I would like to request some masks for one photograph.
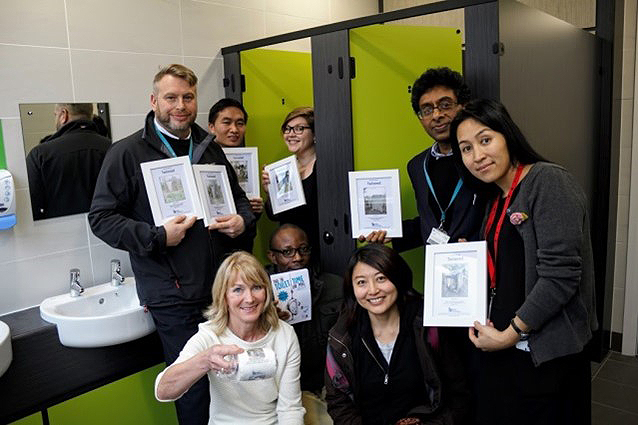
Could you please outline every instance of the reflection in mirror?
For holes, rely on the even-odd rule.
[[[19,104],[33,217],[36,220],[88,212],[98,174],[106,152],[111,145],[108,103],[40,103],[40,104]]]

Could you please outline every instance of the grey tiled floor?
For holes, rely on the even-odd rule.
[[[638,358],[622,355],[612,351],[601,363],[592,363],[592,425],[638,425]]]

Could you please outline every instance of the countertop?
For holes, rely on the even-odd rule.
[[[8,423],[42,410],[86,392],[156,365],[163,361],[161,342],[156,332],[134,341],[107,347],[95,348],[71,348],[63,346],[59,341],[56,326],[41,319],[38,306],[21,311],[1,316],[0,320],[6,323],[11,331],[13,354],[13,360],[9,368],[0,379],[0,392],[2,399],[0,406],[0,423]]]

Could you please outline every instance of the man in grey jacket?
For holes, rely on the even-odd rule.
[[[88,220],[94,234],[113,247],[129,252],[140,301],[151,313],[163,345],[165,360],[169,365],[176,359],[187,340],[196,333],[199,323],[204,321],[202,310],[210,304],[212,283],[218,266],[230,249],[224,241],[223,235],[234,238],[242,234],[254,221],[249,202],[221,148],[207,137],[207,132],[194,123],[197,112],[197,78],[191,70],[182,65],[174,64],[160,70],[154,78],[151,99],[152,111],[147,115],[144,128],[114,144],[107,154],[98,178]],[[216,222],[206,227],[194,217],[178,216],[160,226],[155,226],[140,166],[141,163],[185,155],[189,156],[192,163],[207,163],[224,165],[227,170],[237,213],[216,218]],[[208,424],[209,393],[207,378],[202,378],[176,404],[180,424]]]

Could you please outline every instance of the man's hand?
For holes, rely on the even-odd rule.
[[[264,206],[263,200],[260,196],[255,198],[249,198],[249,200],[252,212],[256,214],[259,214],[263,212]]]
[[[192,216],[188,218],[184,215],[180,215],[175,217],[163,225],[166,233],[166,246],[176,246],[181,242],[184,237],[187,230],[194,224],[198,217]]]
[[[474,326],[469,328],[469,338],[474,345],[483,351],[496,351],[508,348],[514,346],[520,339],[519,335],[509,326],[503,332],[496,329],[490,320],[487,325],[481,325],[478,321],[474,321]]]
[[[280,319],[286,321],[291,318],[291,314],[288,310],[283,310],[279,305],[279,300],[274,300],[274,304],[276,308],[277,314],[279,318]]]
[[[373,231],[366,236],[362,235],[358,236],[358,241],[362,243],[364,242],[371,243],[378,243],[385,244],[390,243],[391,239],[386,237],[387,231],[383,230]]]
[[[270,179],[268,171],[266,171],[265,166],[262,169],[261,177],[261,181],[262,187],[266,193],[268,193],[270,181]]]
[[[229,214],[231,215],[226,215],[215,217],[215,222],[211,223],[208,227],[209,230],[216,230],[227,235],[232,238],[236,237],[243,233],[245,229],[245,225],[244,220],[240,215],[236,214]]]

